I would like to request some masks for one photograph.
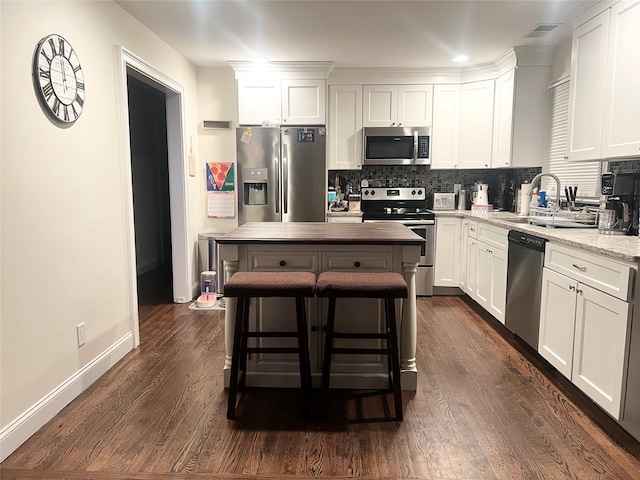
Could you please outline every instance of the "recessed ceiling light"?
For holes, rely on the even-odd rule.
[[[269,61],[268,57],[264,56],[254,56],[250,58],[250,61],[254,63],[260,63],[258,64],[266,63]]]
[[[453,58],[452,57],[452,61],[457,62],[464,62],[470,59],[469,58],[469,57],[465,55],[459,55]]]

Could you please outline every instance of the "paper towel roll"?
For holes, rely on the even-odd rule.
[[[518,214],[525,216],[529,215],[529,206],[531,201],[531,197],[528,193],[530,186],[529,182],[521,185],[520,198],[520,213]]]

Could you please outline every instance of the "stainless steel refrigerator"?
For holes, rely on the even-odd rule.
[[[327,207],[325,154],[326,148],[326,127],[287,126],[282,128],[274,127],[239,127],[236,132],[237,148],[238,194],[238,215],[239,225],[249,222],[303,222],[325,222],[325,212]]]

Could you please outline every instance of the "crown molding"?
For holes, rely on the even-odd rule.
[[[265,64],[257,64],[253,62],[243,61],[228,61],[228,63],[234,71],[236,80],[243,79],[254,78],[256,74],[260,74],[266,77],[276,79],[327,79],[334,66],[334,62],[269,62]]]

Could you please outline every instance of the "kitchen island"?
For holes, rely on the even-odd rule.
[[[217,238],[220,259],[223,263],[225,281],[237,271],[308,271],[317,275],[326,271],[396,272],[402,274],[408,284],[409,298],[395,303],[399,322],[402,387],[406,390],[415,390],[417,386],[416,349],[417,336],[415,275],[423,239],[401,224],[391,223],[365,223],[341,224],[310,222],[273,223],[269,222],[254,222],[245,224],[234,230]],[[332,386],[347,388],[384,388],[387,384],[387,357],[337,355],[332,366]],[[297,359],[295,355],[286,354],[253,355],[248,362],[247,386],[295,387],[299,384]],[[336,323],[355,330],[377,332],[384,326],[382,301],[375,299],[340,299],[338,303]],[[292,299],[264,298],[252,305],[250,322],[253,328],[265,331],[272,330],[295,329],[295,311]],[[319,384],[321,373],[321,358],[323,339],[323,327],[326,320],[327,299],[312,298],[307,301],[311,365],[314,385]],[[226,298],[225,339],[226,358],[224,368],[225,387],[229,383],[236,305],[235,298]]]

